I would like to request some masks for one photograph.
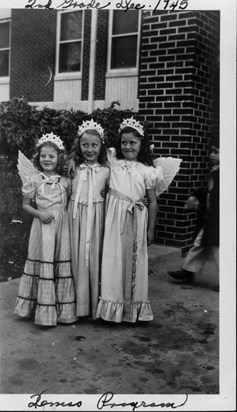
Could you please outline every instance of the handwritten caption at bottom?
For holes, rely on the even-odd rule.
[[[96,404],[96,410],[106,410],[114,408],[116,411],[118,407],[125,408],[130,408],[129,410],[134,411],[138,410],[140,408],[166,408],[177,409],[183,406],[187,403],[188,399],[187,393],[183,402],[178,404],[170,401],[166,402],[150,402],[148,403],[143,400],[139,401],[134,400],[127,402],[114,402],[114,394],[111,392],[107,392],[100,396]],[[30,399],[35,400],[28,403],[28,408],[34,408],[34,410],[40,409],[45,410],[45,407],[51,408],[55,408],[59,407],[64,408],[74,408],[78,409],[84,406],[82,401],[78,400],[73,402],[71,401],[67,402],[54,400],[55,401],[50,401],[46,399],[42,399],[42,395],[46,398],[45,394],[46,390],[43,390],[42,392],[31,395]]]

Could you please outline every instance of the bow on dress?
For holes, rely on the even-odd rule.
[[[124,164],[123,164],[119,167],[124,171],[124,175],[126,175],[126,173],[131,173],[132,171],[132,169],[133,161],[128,162],[125,160]]]
[[[44,194],[44,190],[45,184],[49,183],[52,184],[52,189],[54,189],[56,183],[58,183],[58,179],[59,179],[62,177],[59,175],[48,176],[41,172],[40,174],[43,178],[43,182],[42,185],[43,185],[42,189],[42,193]],[[62,186],[59,183],[60,187]]]
[[[83,182],[88,181],[88,197],[87,201],[88,207],[87,217],[86,234],[86,239],[85,262],[85,266],[88,267],[89,261],[90,239],[91,230],[92,222],[92,217],[93,195],[93,188],[96,184],[95,175],[96,173],[100,172],[100,166],[97,164],[83,163],[79,166],[81,171],[79,178],[75,199],[74,203],[73,214],[73,219],[75,219],[77,214],[77,208],[82,188]]]

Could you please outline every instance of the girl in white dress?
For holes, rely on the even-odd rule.
[[[35,324],[46,326],[56,326],[58,322],[63,323],[71,323],[76,321],[75,310],[75,296],[74,283],[71,270],[69,227],[68,213],[66,209],[68,197],[71,190],[71,182],[69,178],[62,175],[65,165],[63,143],[59,137],[51,133],[42,136],[37,145],[37,151],[34,157],[33,165],[20,151],[18,159],[18,170],[23,182],[23,210],[34,217],[32,224],[29,241],[28,252],[23,274],[21,278],[14,312],[23,318],[34,314]]]
[[[106,203],[106,213],[101,275],[101,294],[97,310],[97,317],[108,321],[119,322],[150,321],[154,318],[148,296],[148,255],[147,246],[153,242],[157,203],[156,196],[167,188],[172,179],[165,183],[162,167],[158,165],[154,167],[150,152],[150,145],[141,124],[133,118],[124,120],[120,126],[120,137],[116,149],[116,153],[110,149],[110,164],[111,172]],[[148,198],[148,208],[141,201],[146,194]]]
[[[71,155],[74,171],[74,175],[72,183],[72,193],[68,208],[69,213],[72,265],[73,274],[76,290],[76,313],[77,317],[90,316],[94,319],[96,318],[96,312],[99,296],[100,270],[101,266],[102,243],[104,228],[104,198],[102,195],[108,181],[110,172],[108,165],[106,149],[104,141],[104,132],[101,126],[92,120],[83,122],[78,129],[78,137],[75,142]]]

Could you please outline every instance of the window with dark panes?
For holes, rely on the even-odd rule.
[[[139,14],[137,10],[129,10],[125,12],[123,11],[113,11],[112,28],[111,56],[110,69],[137,68],[137,56],[138,36]]]
[[[82,11],[78,11],[74,12],[61,13],[60,29],[59,48],[59,64],[58,71],[59,73],[68,72],[77,72],[81,71],[81,62],[82,40]]]
[[[10,76],[9,75],[9,61],[10,41],[10,24],[9,20],[8,22],[4,21],[6,22],[0,22],[0,77]]]

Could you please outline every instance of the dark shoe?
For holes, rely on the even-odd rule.
[[[168,271],[168,274],[172,277],[177,280],[183,280],[187,282],[192,282],[194,278],[194,273],[183,269],[181,269],[177,271]]]
[[[219,285],[214,287],[211,289],[215,292],[219,292]]]

